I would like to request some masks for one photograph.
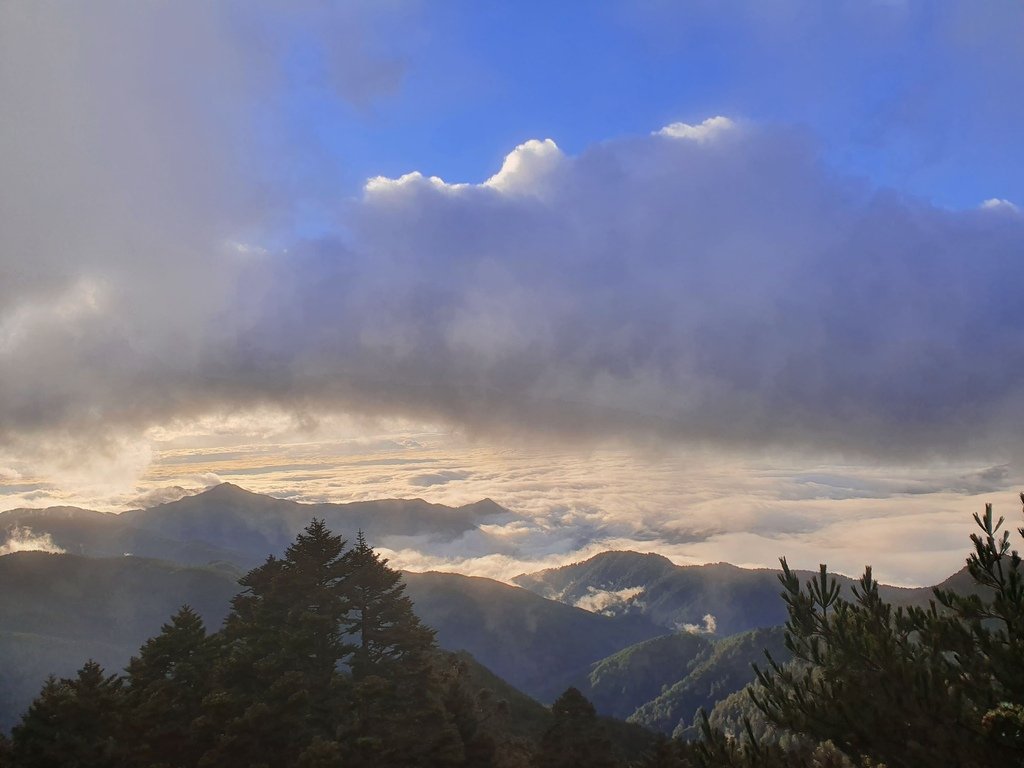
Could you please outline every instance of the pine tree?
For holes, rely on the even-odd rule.
[[[25,768],[60,768],[65,765],[81,768],[115,768],[121,765],[123,756],[119,741],[122,730],[123,699],[121,679],[116,675],[107,676],[100,665],[90,660],[79,671],[75,678],[57,679],[51,676],[18,724],[12,729],[12,764]]]
[[[818,575],[802,586],[783,558],[781,579],[788,608],[787,644],[797,661],[783,667],[769,658],[769,669],[757,672],[763,691],[754,701],[774,723],[822,742],[828,740],[855,763],[883,763],[890,768],[916,768],[920,766],[1024,766],[1024,671],[1024,575],[1019,554],[1012,550],[1001,519],[994,521],[990,504],[983,517],[974,515],[982,533],[971,536],[975,549],[966,564],[980,592],[967,596],[937,589],[929,608],[894,608],[882,599],[869,567],[854,592],[854,601],[845,600],[823,564]]]

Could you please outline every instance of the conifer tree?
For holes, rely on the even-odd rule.
[[[994,522],[990,504],[983,517],[974,515],[981,532],[971,536],[975,548],[966,563],[979,591],[965,595],[937,589],[929,608],[894,608],[882,599],[869,567],[854,591],[854,601],[845,600],[823,564],[818,575],[802,586],[783,558],[781,577],[788,609],[787,644],[798,661],[782,667],[769,657],[769,669],[757,672],[763,691],[754,701],[774,723],[822,742],[827,740],[856,763],[883,763],[889,768],[916,768],[920,766],[1024,766],[1024,671],[1024,575],[1019,554],[1012,549],[1001,518]]]
[[[76,766],[80,768],[118,768],[122,760],[121,740],[123,707],[122,682],[117,675],[107,676],[100,665],[90,660],[79,671],[76,677],[60,679],[51,676],[45,683],[41,692],[12,731],[12,763],[24,768],[58,768],[62,766]]]
[[[349,605],[344,585],[350,574],[343,537],[331,534],[323,520],[314,519],[288,548],[283,559],[271,558],[239,580],[245,590],[232,601],[232,610],[221,633],[222,653],[217,675],[220,690],[206,700],[207,727],[223,732],[218,744],[203,759],[205,765],[292,765],[313,738],[332,739],[346,710],[346,684],[338,669],[350,652],[343,633]]]
[[[128,664],[126,683],[126,712],[124,737],[129,747],[128,765],[147,766],[162,764],[170,766],[194,766],[208,746],[201,738],[201,729],[194,726],[195,721],[203,715],[202,702],[211,690],[213,669],[217,651],[215,643],[207,635],[202,619],[186,604],[162,628],[160,634],[146,642]]]
[[[345,587],[349,602],[348,632],[353,638],[353,650],[350,665],[355,686],[357,719],[353,735],[359,750],[355,758],[373,766],[432,766],[457,765],[465,755],[458,732],[443,703],[443,689],[436,665],[436,645],[433,630],[421,624],[405,591],[400,572],[393,569],[368,545],[361,530],[355,546],[347,553],[348,576]]]
[[[436,646],[433,630],[422,625],[413,610],[412,602],[406,595],[401,573],[387,566],[387,559],[381,558],[366,542],[364,535],[360,530],[355,545],[347,555],[349,574],[346,587],[352,613],[348,619],[348,633],[353,636],[352,674],[356,680],[372,675],[391,679],[399,677],[411,666],[418,667],[429,660]]]
[[[618,763],[614,757],[611,744],[601,731],[595,708],[577,688],[571,686],[552,704],[553,723],[543,735],[535,761],[536,768],[614,768]]]

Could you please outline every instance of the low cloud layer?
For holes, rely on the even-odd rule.
[[[391,535],[373,543],[397,566],[414,570],[444,570],[508,580],[521,573],[573,562],[612,548],[662,553],[681,565],[724,561],[746,566],[776,568],[782,554],[798,567],[814,569],[823,560],[838,572],[857,577],[868,562],[884,582],[914,585],[934,584],[961,567],[970,545],[971,515],[993,501],[997,514],[1019,521],[1018,467],[934,463],[928,467],[869,466],[743,458],[726,452],[679,450],[639,456],[632,450],[602,449],[585,452],[469,443],[450,432],[396,431],[366,438],[312,440],[299,433],[289,442],[177,447],[173,435],[157,450],[142,479],[123,490],[98,485],[37,488],[25,479],[0,484],[0,510],[25,506],[71,505],[114,512],[157,504],[226,480],[261,493],[307,503],[419,497],[456,507],[490,497],[509,511],[480,518],[480,529],[455,535]],[[614,608],[614,595],[593,595],[593,608]],[[447,477],[447,483],[423,486],[416,481],[422,475]]]

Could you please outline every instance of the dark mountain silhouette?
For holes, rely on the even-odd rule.
[[[514,577],[513,582],[540,595],[573,605],[599,594],[626,591],[630,594],[620,600],[610,599],[604,612],[614,615],[641,615],[670,631],[686,626],[703,627],[707,615],[714,616],[715,634],[721,637],[758,628],[780,625],[786,621],[786,608],[780,596],[781,589],[777,570],[741,568],[727,563],[680,567],[658,554],[619,551],[602,553],[581,562]],[[932,588],[903,588],[883,586],[880,591],[884,599],[898,605],[925,605],[932,596]],[[856,580],[842,575],[835,575],[847,598]],[[950,584],[968,587],[969,578],[954,575]],[[804,581],[814,575],[807,571],[796,571]]]
[[[69,553],[16,552],[0,559],[0,728],[9,727],[39,689],[46,674],[70,675],[90,657],[115,671],[184,603],[190,604],[213,630],[218,628],[238,587],[238,576],[283,549],[314,516],[351,540],[360,528],[377,545],[394,536],[456,537],[508,512],[490,499],[455,508],[414,499],[332,504],[303,504],[252,493],[224,483],[205,492],[148,509],[115,515],[68,507],[0,512],[0,546],[12,537],[46,537]],[[687,731],[697,706],[709,707],[750,681],[750,662],[761,660],[762,647],[779,645],[780,625],[786,617],[776,570],[746,570],[730,565],[678,566],[656,553],[606,552],[579,563],[516,577],[517,587],[491,580],[444,573],[405,574],[408,592],[422,621],[435,629],[442,649],[468,652],[493,673],[533,698],[550,703],[572,684],[593,700],[598,711],[669,733]],[[881,588],[883,598],[895,604],[927,605],[932,589]],[[960,593],[977,588],[963,570],[942,583]],[[837,577],[847,595],[854,580]]]
[[[776,660],[785,661],[792,657],[784,644],[784,632],[782,627],[772,627],[743,632],[717,641],[692,661],[682,676],[657,696],[640,706],[628,717],[629,721],[668,735],[683,736],[697,736],[696,731],[692,730],[698,709],[712,710],[716,702],[751,683],[756,679],[751,664],[765,665],[764,651],[768,649]]]
[[[577,686],[590,700],[600,713],[624,719],[630,716],[640,706],[658,697],[669,687],[685,677],[693,668],[711,653],[715,641],[702,634],[680,632],[656,637],[630,646],[592,665],[587,676]]]
[[[423,621],[437,630],[440,646],[453,650],[466,650],[494,672],[515,686],[544,702],[552,701],[596,661],[628,645],[664,633],[663,629],[640,617],[607,617],[548,600],[523,589],[485,578],[432,572],[428,573],[406,573],[407,593],[413,599],[416,611]]]
[[[50,536],[54,544],[70,553],[102,557],[130,554],[199,565],[224,560],[248,568],[258,564],[270,553],[278,554],[313,517],[324,519],[329,527],[352,536],[360,530],[377,545],[385,545],[390,536],[421,536],[442,540],[451,540],[476,527],[479,522],[508,513],[490,498],[455,508],[418,499],[394,499],[336,504],[306,504],[250,492],[225,482],[204,492],[150,508],[111,514],[66,507],[12,510],[0,513],[0,546],[19,532]]]
[[[238,571],[226,568],[199,568],[134,557],[94,558],[38,552],[21,552],[0,557],[0,689],[0,728],[8,729],[36,694],[48,674],[70,675],[91,657],[113,670],[122,667],[143,642],[155,633],[182,604],[190,604],[210,626],[218,627],[228,611],[230,598],[237,592]]]
[[[47,674],[70,675],[91,657],[113,670],[122,668],[145,639],[154,635],[182,604],[192,605],[210,629],[218,629],[228,610],[230,599],[241,589],[236,582],[242,572],[234,566],[198,567],[139,557],[93,558],[37,552],[17,552],[0,558],[0,681],[4,692],[0,700],[0,728],[7,728],[36,694]],[[425,624],[436,629],[441,648],[469,652],[509,683],[541,701],[550,702],[594,662],[622,648],[664,631],[640,617],[610,618],[547,600],[523,589],[487,579],[437,573],[404,574],[416,612]]]

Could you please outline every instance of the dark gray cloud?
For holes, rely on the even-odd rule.
[[[235,329],[226,301],[246,263],[261,256],[240,243],[280,228],[294,206],[324,174],[303,171],[303,138],[284,128],[282,99],[291,76],[346,103],[359,105],[394,86],[402,67],[373,47],[377,34],[371,3],[324,4],[316,2],[135,3],[127,0],[71,3],[45,1],[0,4],[0,168],[0,363],[6,373],[0,386],[0,438],[9,443],[30,431],[97,433],[118,422],[131,427],[209,407],[195,362],[210,339],[231,337]],[[297,48],[317,64],[287,67]]]
[[[305,393],[311,402],[440,417],[477,429],[525,430],[583,436],[616,435],[883,454],[928,455],[1006,449],[1017,444],[1015,424],[1024,413],[1024,323],[1015,309],[1014,289],[1024,275],[1024,217],[1009,204],[953,212],[832,175],[796,133],[721,123],[603,144],[571,158],[540,142],[518,148],[500,175],[484,185],[451,185],[417,176],[372,182],[347,216],[354,234],[347,244],[321,242],[278,261],[274,295],[260,295],[259,303],[272,308],[247,339],[215,361],[218,378],[236,383],[233,371],[250,370],[252,392]]]
[[[452,185],[419,176],[374,180],[338,214],[338,236],[270,252],[258,246],[286,214],[294,189],[271,187],[258,156],[288,162],[289,150],[251,128],[273,118],[287,46],[316,29],[345,60],[326,58],[320,81],[356,106],[395,86],[402,67],[363,45],[364,11],[331,15],[312,2],[285,19],[268,3],[242,24],[236,6],[107,4],[68,11],[64,4],[10,4],[0,7],[0,88],[9,118],[0,122],[0,254],[5,278],[0,284],[0,437],[10,445],[42,433],[96,436],[222,411],[271,406],[312,414],[325,410],[431,419],[481,433],[517,432],[583,440],[612,437],[913,457],[1017,450],[1024,407],[1024,327],[1014,294],[1024,275],[1024,216],[1010,203],[954,212],[833,174],[800,131],[716,122],[602,143],[570,157],[543,141],[520,146],[486,185]]]

